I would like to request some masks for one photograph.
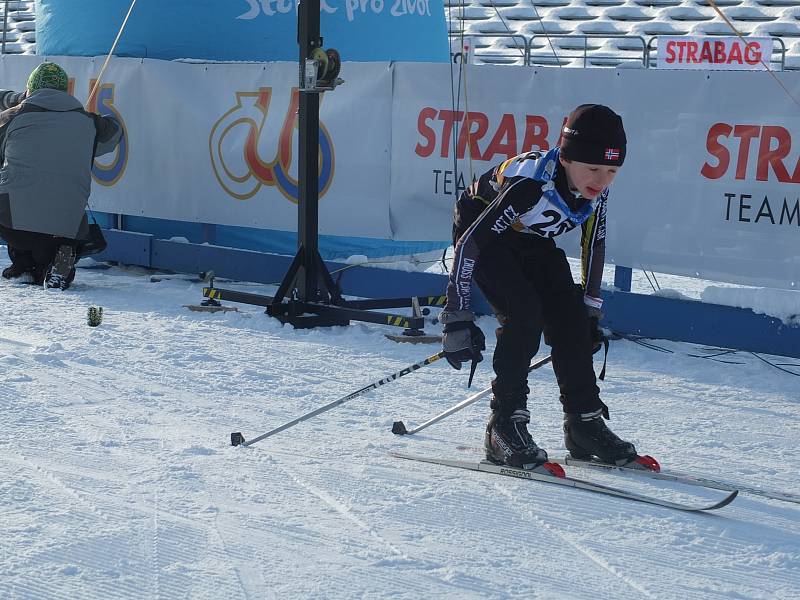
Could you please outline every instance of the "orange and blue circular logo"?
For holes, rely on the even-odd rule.
[[[294,203],[299,202],[299,182],[291,174],[294,133],[297,127],[300,91],[296,88],[292,89],[289,105],[277,138],[277,150],[273,160],[265,161],[261,153],[262,138],[275,138],[274,131],[270,132],[265,126],[272,98],[272,87],[263,87],[255,92],[236,92],[236,106],[227,111],[214,125],[209,136],[209,151],[215,176],[223,189],[231,196],[240,200],[246,200],[255,196],[264,185],[277,188],[285,198]],[[324,125],[320,124],[319,149],[319,198],[326,193],[333,179],[335,159],[332,139]]]
[[[114,84],[102,84],[87,106],[88,111],[97,113],[103,116],[112,116],[116,118],[124,131],[119,144],[114,151],[109,162],[107,157],[95,158],[92,170],[92,176],[94,181],[103,186],[112,186],[123,176],[128,162],[129,151],[127,131],[123,117],[114,106]],[[94,87],[95,81],[90,82],[90,89]]]

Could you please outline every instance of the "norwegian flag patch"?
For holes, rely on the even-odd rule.
[[[620,156],[620,150],[615,148],[606,148],[604,156],[605,160],[618,160]]]

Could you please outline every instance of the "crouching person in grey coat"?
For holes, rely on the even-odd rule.
[[[0,191],[0,237],[5,239],[12,264],[1,273],[4,278],[25,278],[30,282],[53,288],[67,289],[74,278],[74,266],[88,242],[90,229],[85,212],[90,193],[93,158],[113,151],[121,140],[122,128],[115,118],[87,112],[78,100],[68,93],[68,77],[63,68],[53,62],[43,62],[31,73],[25,93],[0,90]]]

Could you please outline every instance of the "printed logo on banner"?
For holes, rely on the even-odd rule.
[[[472,111],[455,111],[445,108],[424,107],[418,112],[417,123],[418,141],[413,151],[421,158],[448,159],[440,168],[432,170],[434,194],[453,195],[457,196],[466,188],[464,173],[456,174],[443,165],[452,162],[453,151],[458,160],[469,158],[476,161],[499,162],[532,150],[548,150],[550,145],[547,139],[549,126],[545,116],[527,114],[519,117],[512,113],[504,113],[497,119],[482,112]]]
[[[276,187],[288,200],[296,204],[299,199],[299,182],[290,175],[293,140],[298,117],[299,93],[298,88],[292,88],[291,99],[278,138],[278,148],[275,156],[269,163],[259,155],[259,141],[265,132],[265,125],[272,98],[272,88],[264,87],[255,92],[236,92],[236,105],[223,115],[214,125],[209,136],[209,149],[214,173],[221,187],[231,196],[240,200],[246,200],[252,197],[264,186]],[[325,195],[333,179],[335,160],[332,138],[324,125],[320,122],[319,198]]]
[[[172,60],[189,57],[197,59],[236,61],[297,61],[297,18],[299,2],[294,0],[162,0],[139,3],[117,47],[118,55]],[[320,0],[318,14],[321,30],[346,61],[381,61],[447,62],[447,25],[444,18],[443,0]],[[108,52],[109,32],[118,30],[121,18],[132,4],[131,0],[80,0],[80,11],[75,8],[76,0],[37,0],[36,42],[38,51],[45,56],[103,56]]]
[[[276,14],[284,14],[296,12],[296,2],[288,0],[242,0],[249,5],[248,10],[235,18],[245,20],[255,19],[263,13],[266,16],[272,16]],[[332,7],[324,0],[320,0],[320,11],[331,14],[336,12],[337,8]],[[348,9],[351,13],[353,9],[351,5],[355,3],[348,2]]]
[[[733,186],[723,193],[722,203],[724,207],[726,221],[735,221],[741,223],[763,223],[775,225],[790,225],[800,227],[800,157],[796,151],[792,153],[792,135],[790,130],[782,126],[750,124],[731,124],[718,121],[709,128],[706,140],[706,150],[710,156],[701,167],[700,172],[703,177],[710,180],[724,179],[749,182],[749,189],[737,189]],[[755,193],[751,185],[756,182],[771,186],[765,192]]]
[[[112,116],[116,118],[122,127],[123,135],[119,144],[112,154],[94,159],[92,175],[94,181],[101,185],[109,187],[114,185],[124,174],[127,164],[129,155],[128,136],[124,119],[114,106],[115,88],[114,84],[105,83],[101,85],[90,103],[86,107],[87,111],[97,113],[103,116]],[[92,78],[89,85],[89,94],[94,87],[97,80]],[[70,94],[74,88],[74,82],[71,82]],[[108,156],[112,157],[109,163]]]
[[[359,16],[372,17],[383,15],[389,15],[393,17],[412,16],[431,17],[432,13],[429,0],[347,0],[343,2],[332,1],[333,6],[325,0],[320,0],[320,12],[332,15],[337,13],[343,3],[344,7],[344,14],[348,22],[354,22]],[[262,14],[269,17],[276,15],[296,12],[297,3],[290,0],[244,0],[249,6],[248,10],[235,18],[245,20],[255,19]],[[324,25],[331,25],[327,21]]]
[[[773,38],[749,37],[745,40],[732,36],[718,36],[713,39],[701,36],[660,36],[659,41],[659,49],[663,48],[663,52],[659,55],[657,63],[658,68],[684,69],[761,70],[765,70],[773,52]]]

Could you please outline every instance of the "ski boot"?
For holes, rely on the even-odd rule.
[[[581,460],[591,460],[593,456],[603,462],[619,466],[626,465],[637,460],[638,456],[633,444],[621,439],[608,428],[603,419],[601,410],[589,413],[564,413],[564,430],[565,444],[572,457]]]
[[[8,245],[7,249],[9,257],[11,260],[11,265],[2,271],[2,277],[6,279],[14,279],[21,283],[30,283],[33,279],[33,274],[36,266],[33,260],[32,252],[28,251],[23,251]]]
[[[487,425],[485,440],[486,459],[495,464],[506,465],[517,468],[526,469],[535,469],[547,463],[548,459],[547,453],[536,445],[527,429],[527,425],[530,420],[530,412],[525,409],[517,409],[509,417],[502,417],[498,411],[493,411]]]
[[[28,278],[32,279],[32,270],[26,267],[19,265],[13,262],[9,267],[5,268],[2,272],[2,277],[6,279],[21,279]]]
[[[75,272],[74,266],[76,257],[75,250],[72,246],[64,244],[59,247],[53,260],[46,272],[44,279],[44,287],[54,289],[66,290],[69,286],[74,278]]]

